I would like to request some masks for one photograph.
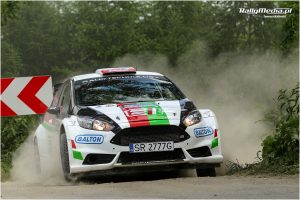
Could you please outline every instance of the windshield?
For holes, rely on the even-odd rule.
[[[186,98],[179,89],[171,82],[166,78],[162,76],[150,76],[126,75],[128,76],[123,76],[105,77],[89,79],[84,80],[75,82],[75,100],[77,105],[85,106],[89,106],[107,104],[111,103],[132,102],[150,101],[165,100],[178,100]]]

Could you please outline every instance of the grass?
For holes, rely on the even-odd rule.
[[[272,164],[261,161],[249,164],[239,164],[237,160],[237,162],[228,161],[226,165],[226,166],[228,170],[226,174],[229,175],[234,175],[232,174],[239,175],[259,175],[263,174],[272,175],[289,175],[298,174],[299,172],[299,164],[293,165],[287,165],[276,163],[272,163]]]
[[[2,182],[7,181],[10,177],[10,171],[12,167],[11,163],[9,162],[5,162],[1,161],[1,180]]]

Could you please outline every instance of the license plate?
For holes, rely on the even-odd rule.
[[[168,151],[173,151],[174,149],[174,143],[173,141],[170,141],[166,142],[159,142],[143,143],[139,143],[129,144],[130,153],[148,152]]]

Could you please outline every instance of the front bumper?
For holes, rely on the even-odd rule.
[[[110,170],[116,168],[126,168],[145,167],[167,165],[188,164],[191,166],[189,167],[196,166],[194,167],[199,166],[201,167],[201,165],[205,166],[207,164],[219,164],[223,162],[223,156],[221,155],[213,155],[208,157],[204,157],[196,158],[191,157],[187,151],[183,149],[184,154],[186,158],[182,160],[174,160],[158,161],[139,163],[126,164],[118,163],[118,158],[119,160],[120,153],[118,153],[111,163],[105,164],[86,165],[72,166],[71,171],[71,173],[75,173],[74,174],[78,173],[95,171],[104,170]]]
[[[183,141],[174,143],[174,148],[180,150],[183,156],[179,159],[171,159],[174,157],[164,157],[167,159],[154,160],[143,162],[120,162],[120,157],[122,153],[129,153],[129,146],[123,146],[111,143],[111,140],[116,134],[112,132],[104,132],[84,129],[77,125],[71,123],[67,126],[66,131],[69,149],[68,147],[70,166],[70,174],[77,174],[96,171],[103,171],[107,170],[131,168],[138,167],[155,166],[185,164],[198,167],[202,165],[211,164],[219,164],[223,162],[223,158],[221,150],[220,130],[216,136],[216,134],[212,134],[199,137],[195,132],[196,129],[208,127],[214,130],[218,130],[218,125],[215,116],[205,118],[199,123],[186,128],[185,132],[189,135],[189,138]],[[88,164],[84,162],[89,154],[102,155],[113,155],[113,157],[107,162],[103,164]],[[99,135],[104,136],[99,140],[98,144],[92,143],[85,144],[76,142],[76,135]],[[196,155],[191,152],[191,150],[201,148],[209,149],[209,154],[201,155]]]
[[[170,175],[170,172],[187,169],[202,169],[220,167],[220,163],[215,164],[215,163],[212,164],[210,163],[194,164],[184,163],[175,163],[171,164],[167,164],[161,165],[141,166],[121,167],[117,167],[112,169],[106,170],[99,170],[80,173],[75,174],[76,178],[88,178],[101,177],[101,181],[105,181],[105,177],[113,176],[117,175],[118,177],[136,175],[134,176],[141,174],[145,175],[147,173],[158,172],[163,173],[168,176]],[[151,177],[153,177],[153,174],[151,174]]]

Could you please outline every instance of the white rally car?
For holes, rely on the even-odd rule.
[[[56,90],[52,104],[45,115],[43,122],[37,129],[34,137],[35,151],[39,169],[45,170],[54,159],[54,150],[58,149],[64,175],[67,180],[85,176],[94,176],[109,173],[118,173],[130,171],[157,170],[191,168],[196,168],[198,176],[215,176],[215,167],[219,167],[223,160],[220,143],[220,133],[215,114],[209,109],[197,109],[193,103],[166,77],[158,73],[139,71],[131,67],[125,68],[115,68],[99,69],[94,73],[75,76],[62,83]]]

